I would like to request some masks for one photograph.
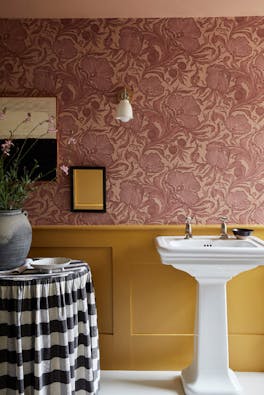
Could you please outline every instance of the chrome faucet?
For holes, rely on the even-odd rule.
[[[227,226],[226,221],[227,223],[228,218],[224,216],[222,216],[221,218],[220,216],[221,224],[221,228],[220,239],[228,239],[229,237],[227,231]]]
[[[188,216],[187,218],[186,216],[185,229],[185,239],[193,238],[192,237],[192,224],[191,226],[192,217]]]

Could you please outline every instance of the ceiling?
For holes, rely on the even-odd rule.
[[[134,18],[143,17],[201,17],[224,16],[264,16],[264,0],[43,0],[0,0],[1,14],[1,18],[125,18],[130,17]]]

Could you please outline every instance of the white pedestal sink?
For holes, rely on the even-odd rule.
[[[197,279],[198,285],[197,305],[196,310],[194,356],[192,364],[182,371],[181,378],[186,395],[238,395],[244,393],[234,373],[229,367],[227,316],[226,293],[226,282],[239,273],[249,270],[260,265],[264,265],[264,242],[256,237],[249,237],[245,240],[239,240],[232,238],[225,240],[210,236],[198,236],[191,239],[184,239],[183,237],[159,236],[156,240],[156,244],[162,263],[171,265],[175,268],[186,272]]]

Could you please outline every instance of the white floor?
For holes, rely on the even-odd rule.
[[[99,394],[102,395],[157,395],[155,394],[164,395],[184,395],[179,375],[179,372],[169,371],[101,371],[101,384]],[[244,395],[264,395],[264,373],[244,372],[237,372],[237,376],[241,385],[244,390]]]

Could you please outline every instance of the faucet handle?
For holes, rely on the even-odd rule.
[[[221,230],[220,239],[228,239],[229,237],[227,231],[227,225],[226,223],[228,219],[226,216],[222,216],[221,218],[220,216],[221,224]]]

